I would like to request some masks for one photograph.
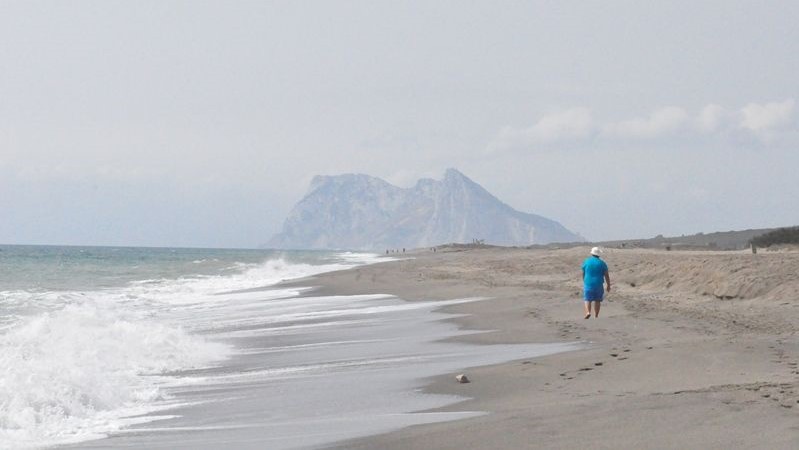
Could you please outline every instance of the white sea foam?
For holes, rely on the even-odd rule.
[[[0,292],[0,306],[4,310],[0,331],[0,448],[38,447],[94,439],[136,423],[158,419],[154,416],[131,417],[176,406],[163,389],[199,380],[172,376],[173,371],[209,367],[230,356],[233,347],[192,333],[245,321],[254,314],[253,302],[274,298],[297,296],[299,290],[279,290],[269,293],[230,293],[270,285],[281,281],[349,267],[371,261],[369,255],[348,254],[345,262],[322,265],[293,264],[280,259],[244,266],[227,275],[142,280],[120,288],[81,292],[38,292],[12,291]]]
[[[152,411],[159,400],[166,400],[159,389],[164,384],[178,381],[164,377],[152,376],[180,369],[205,366],[225,356],[228,350],[224,345],[205,341],[178,328],[145,319],[131,312],[121,312],[112,306],[87,303],[66,305],[63,309],[27,318],[0,337],[0,368],[0,443],[3,447],[39,445],[92,437],[116,430],[125,424],[123,417]]]

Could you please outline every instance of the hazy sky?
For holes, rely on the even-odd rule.
[[[409,187],[419,177],[440,177],[446,167],[456,167],[516,209],[548,216],[592,240],[639,237],[799,224],[799,2],[668,1],[656,2],[374,1],[204,1],[1,1],[0,10],[0,243],[253,247],[269,239],[314,175],[363,172]]]

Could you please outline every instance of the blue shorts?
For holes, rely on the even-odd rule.
[[[593,301],[601,302],[603,300],[604,292],[603,286],[598,286],[600,287],[586,288],[584,290],[584,301],[588,302]]]

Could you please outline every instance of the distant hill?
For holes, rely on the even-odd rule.
[[[348,174],[336,176],[316,176],[312,181],[309,192],[293,209],[285,221],[282,231],[273,237],[265,246],[273,248],[300,249],[370,249],[425,247],[453,242],[468,243],[476,239],[493,245],[523,245],[583,241],[582,237],[568,230],[556,221],[513,209],[457,170],[448,168],[442,181],[421,178],[414,187],[405,189],[394,186],[378,178],[360,174]]]
[[[799,244],[799,226],[794,227],[790,227],[773,230],[756,237],[751,240],[751,243],[757,246],[764,247],[768,247],[773,245],[788,244],[792,244],[794,245]]]
[[[687,249],[728,250],[740,250],[748,247],[753,240],[758,246],[766,246],[757,238],[767,235],[771,235],[781,229],[773,228],[751,229],[736,231],[729,231],[667,237],[660,235],[652,238],[642,239],[632,239],[596,242],[591,244],[607,247],[624,248],[656,248]]]

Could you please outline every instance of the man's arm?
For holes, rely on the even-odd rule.
[[[610,292],[611,290],[611,283],[609,275],[609,271],[606,270],[604,276],[607,286],[607,292]]]

